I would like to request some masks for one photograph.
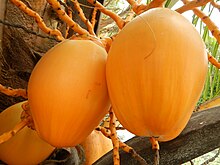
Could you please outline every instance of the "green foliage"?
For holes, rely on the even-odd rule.
[[[220,72],[218,68],[209,63],[208,72],[207,76],[206,81],[203,92],[198,103],[198,105],[215,97],[219,95],[220,95]],[[207,27],[197,16],[193,15],[192,22],[197,28],[197,30],[199,25],[199,30],[200,34],[206,45],[207,51],[209,53],[219,61],[220,61],[220,50],[219,45],[215,38],[210,34],[210,32]],[[208,16],[210,17],[212,15],[214,7],[211,6],[211,5],[207,5],[203,7],[202,6],[201,10],[205,10],[205,8],[208,12]]]
[[[168,8],[172,8],[178,1],[179,0],[167,0],[165,4],[165,7]]]

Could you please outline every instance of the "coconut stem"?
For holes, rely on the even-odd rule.
[[[208,2],[213,1],[211,0],[203,0],[189,1],[187,0],[186,3],[184,1],[185,4],[181,7],[175,10],[181,14],[189,10],[191,10],[197,7],[206,5]]]
[[[139,15],[139,14],[143,13],[143,12],[148,10],[152,8],[161,7],[163,7],[163,5],[166,0],[155,0],[151,1],[148,5],[143,4],[139,4],[139,2],[137,2],[134,0],[127,0],[127,1],[131,6],[134,12]]]
[[[73,12],[72,9],[68,6],[67,7],[67,14],[72,20],[72,16]],[[68,38],[70,27],[68,24],[66,27],[65,38]]]
[[[218,62],[216,58],[209,54],[208,55],[208,59],[210,63],[211,63],[219,69],[220,69],[220,62]]]
[[[60,2],[59,4],[58,0],[47,0],[47,1],[52,7],[56,12],[59,18],[65,22],[71,28],[77,33],[80,34],[88,34],[88,31],[82,28],[80,25],[73,21],[61,7]]]
[[[4,133],[0,136],[0,144],[1,144],[9,140],[10,139],[20,131],[26,126],[27,126],[29,122],[26,118],[25,120],[23,120],[16,125],[11,131]]]
[[[113,147],[113,153],[114,165],[120,165],[119,147],[119,138],[118,140],[115,124],[116,126],[115,122],[116,124],[116,118],[114,113],[113,112],[112,108],[111,107],[109,111],[110,121],[110,128],[111,134],[110,136],[112,141]]]
[[[112,43],[116,36],[111,36],[113,37],[107,37],[100,40],[104,46],[106,51],[109,52],[110,46],[111,48]]]
[[[197,8],[196,7],[204,5],[212,0],[208,0],[194,1],[182,0],[185,5],[180,8],[176,10],[177,12],[181,13],[188,10],[192,10],[196,16],[198,16],[205,25],[206,23],[206,27],[207,26],[209,30],[216,39],[219,44],[220,44],[220,31],[217,25],[211,20],[209,16],[208,16],[203,12]],[[187,8],[187,10],[186,10],[184,6],[186,6]],[[194,6],[193,7],[190,5],[194,4]],[[187,6],[188,4],[188,7]],[[181,9],[182,8],[184,9]]]
[[[70,0],[73,2],[74,6],[77,11],[80,18],[84,23],[87,27],[88,30],[91,35],[95,35],[94,30],[93,32],[93,27],[90,21],[86,18],[84,13],[82,9],[79,4],[78,0]]]
[[[194,14],[198,16],[202,21],[202,22],[206,24],[209,30],[216,39],[219,44],[220,44],[220,31],[217,25],[211,20],[209,16],[208,16],[204,13],[198,9],[196,8],[194,9],[193,10]]]
[[[20,89],[14,89],[10,87],[6,87],[0,84],[0,92],[1,92],[9,96],[18,97],[20,96],[24,98],[27,98],[27,91],[24,89],[18,88]]]
[[[131,154],[131,156],[137,160],[142,165],[147,165],[147,163],[145,159],[143,158],[137,153],[136,152],[133,148],[124,143],[119,140],[119,147],[124,151],[130,154]],[[110,139],[111,139],[111,131],[110,133],[109,129],[99,126],[95,129],[98,131],[101,131],[103,135]]]
[[[154,164],[155,165],[159,165],[159,157],[160,159],[159,154],[159,144],[157,140],[153,137],[152,137],[149,139],[152,145],[152,149],[155,151]]]
[[[92,15],[91,22],[93,30],[94,29],[96,22],[96,17],[98,9],[96,6],[93,10]]]
[[[26,126],[27,126],[32,129],[34,130],[34,123],[32,118],[30,114],[30,108],[28,102],[26,102],[21,105],[21,106],[23,110],[21,114],[21,121],[11,130],[7,132],[2,134],[0,137],[0,144],[1,144],[9,140],[10,139],[20,131]]]
[[[107,9],[100,3],[96,0],[87,0],[89,3],[98,8],[101,12],[110,17],[114,20],[119,28],[120,29],[122,29],[124,27],[125,23],[125,21],[119,16],[111,11]]]
[[[10,0],[12,3],[25,13],[30,16],[33,17],[38,25],[39,28],[47,34],[54,36],[59,40],[60,40],[60,41],[64,39],[60,31],[56,29],[51,29],[48,27],[46,25],[43,20],[38,13],[37,13],[26,6],[22,1],[18,0]]]
[[[210,2],[212,6],[220,10],[220,4],[219,4],[213,0]]]
[[[27,102],[26,102],[22,104],[22,108],[23,110],[21,114],[21,120],[28,120],[28,122],[27,126],[33,130],[35,130],[35,127],[33,119],[31,115],[29,103]]]

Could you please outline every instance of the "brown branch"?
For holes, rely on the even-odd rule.
[[[21,88],[17,89],[14,89],[10,87],[6,87],[0,84],[0,92],[1,92],[9,96],[15,97],[19,97],[20,96],[24,98],[27,98],[27,91],[24,89],[19,89]]]
[[[219,4],[213,0],[210,2],[212,6],[220,10],[220,4]]]
[[[78,0],[70,0],[72,1],[74,6],[77,11],[79,16],[84,23],[87,27],[89,32],[91,35],[95,35],[92,24],[91,23],[85,16],[83,11],[79,4]]]
[[[89,3],[98,8],[101,12],[110,17],[114,20],[119,28],[120,29],[122,29],[124,27],[125,23],[125,21],[120,17],[118,15],[107,9],[100,3],[96,0],[87,0]]]
[[[21,29],[28,33],[35,35],[42,38],[47,38],[52,40],[56,40],[56,41],[58,40],[54,38],[49,36],[45,36],[41,34],[28,29],[24,26],[22,25],[12,23],[5,21],[4,21],[0,19],[0,23],[5,25],[8,26]]]
[[[59,4],[58,0],[47,0],[47,1],[52,7],[56,12],[58,15],[58,17],[66,23],[68,23],[66,24],[77,33],[82,35],[85,34],[89,34],[87,30],[83,29],[80,25],[73,21],[61,7],[60,2]]]
[[[220,69],[220,62],[218,62],[216,58],[209,54],[208,53],[208,58],[209,62],[215,66],[219,69]]]
[[[197,7],[206,5],[208,2],[213,1],[211,0],[195,0],[193,1],[185,1],[188,3],[186,3],[181,7],[177,9],[176,8],[176,12],[179,12],[181,14],[189,10],[191,10]]]
[[[48,27],[46,25],[43,20],[38,13],[37,13],[26,6],[22,1],[18,0],[9,0],[21,10],[28,15],[34,18],[40,29],[47,34],[54,36],[60,41],[64,39],[60,31],[56,29],[51,29]]]

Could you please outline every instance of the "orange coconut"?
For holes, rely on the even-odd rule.
[[[116,117],[125,128],[136,135],[143,136],[154,137],[160,141],[167,141],[177,137],[186,125],[201,94],[205,80],[208,66],[207,57],[205,46],[199,34],[190,22],[177,12],[164,8],[156,8],[148,11],[138,16],[124,27],[117,36],[110,49],[107,61],[107,83],[111,100]]]
[[[38,164],[44,160],[52,153],[55,148],[50,145],[41,139],[39,137],[35,131],[27,127],[25,127],[19,132],[9,140],[4,143],[0,144],[0,160],[1,160],[8,164],[25,165],[33,165]],[[20,122],[20,117],[22,110],[21,105],[25,102],[22,102],[11,106],[5,110],[1,113],[0,114],[0,134],[2,134],[9,131],[13,129],[16,124]]]
[[[65,147],[74,146],[80,143],[91,133],[108,111],[109,105],[109,100],[106,82],[105,70],[107,54],[104,48],[101,47],[91,41],[85,40],[65,40],[54,47],[45,54],[37,64],[31,75],[28,86],[28,95],[30,107],[37,131],[42,138],[50,144],[57,147]]]

